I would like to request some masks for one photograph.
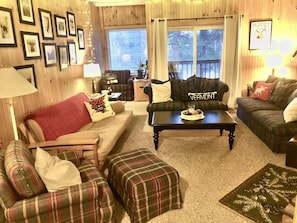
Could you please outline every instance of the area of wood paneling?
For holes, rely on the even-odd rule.
[[[91,93],[91,80],[87,80],[83,79],[82,65],[83,63],[96,61],[96,58],[91,52],[98,47],[92,43],[92,37],[93,31],[90,27],[91,22],[100,19],[91,17],[94,15],[98,17],[98,13],[91,14],[90,10],[95,7],[83,0],[69,0],[65,1],[55,0],[47,1],[33,0],[33,6],[35,21],[35,25],[29,25],[20,23],[17,6],[17,1],[5,0],[1,0],[0,6],[12,9],[16,37],[17,43],[17,47],[0,47],[0,67],[10,67],[18,65],[34,64],[38,92],[34,94],[20,97],[14,98],[14,107],[16,119],[18,123],[22,121],[27,114],[34,110],[57,102],[81,91]],[[61,71],[59,65],[49,67],[45,67],[44,56],[42,47],[42,43],[54,43],[57,45],[67,45],[68,40],[76,43],[77,60],[77,65],[70,66],[66,69]],[[67,23],[67,11],[74,13],[77,27],[84,29],[85,39],[85,50],[78,50],[77,36],[69,36],[67,33],[67,38],[56,37],[54,15],[56,14],[65,17]],[[23,48],[20,31],[27,31],[40,33],[39,34],[42,59],[26,60],[24,59]],[[10,141],[14,138],[8,106],[8,99],[0,99],[0,141],[2,144],[2,149],[6,147]],[[43,40],[41,30],[38,8],[46,9],[52,13],[52,21],[54,29],[54,40]]]

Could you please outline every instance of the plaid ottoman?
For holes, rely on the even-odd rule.
[[[182,207],[182,202],[179,185],[179,175],[176,169],[170,166],[155,155],[146,149],[138,149],[129,152],[111,155],[107,158],[106,163],[109,173],[107,178],[110,185],[116,196],[118,196],[123,205],[130,217],[131,222],[136,223],[146,222],[152,218],[173,209],[178,209]]]

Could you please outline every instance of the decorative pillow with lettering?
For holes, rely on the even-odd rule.
[[[188,93],[188,95],[192,101],[193,100],[199,101],[202,100],[204,101],[209,100],[215,100],[216,98],[217,93],[215,90],[214,92],[210,92],[194,93]]]
[[[251,96],[251,98],[259,99],[265,101],[267,101],[268,100],[275,85],[274,83],[267,83],[259,81],[256,86],[254,93]]]
[[[112,109],[109,102],[108,97],[109,96],[103,95],[102,95],[95,98],[91,98],[88,102],[84,102],[85,105],[88,111],[93,122],[96,122],[101,120],[115,115],[115,113]]]

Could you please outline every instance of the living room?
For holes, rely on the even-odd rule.
[[[297,79],[296,58],[291,56],[296,52],[295,40],[297,36],[297,31],[295,23],[297,17],[295,1],[279,0],[230,0],[226,1],[222,0],[215,1],[209,0],[198,1],[182,0],[157,0],[145,1],[145,5],[96,7],[95,4],[82,0],[61,1],[57,0],[48,1],[32,0],[34,19],[34,24],[25,23],[20,21],[18,9],[18,1],[2,0],[0,6],[11,10],[16,45],[8,47],[1,45],[0,68],[34,64],[35,78],[38,92],[33,94],[14,98],[14,108],[17,123],[21,123],[26,115],[35,110],[58,102],[80,92],[92,93],[92,80],[83,78],[83,64],[94,63],[99,63],[102,72],[110,68],[106,36],[106,30],[113,29],[147,28],[148,44],[149,48],[148,57],[149,69],[151,64],[150,58],[152,41],[151,32],[151,18],[163,18],[172,19],[167,25],[172,26],[182,26],[216,24],[223,24],[223,16],[228,15],[242,15],[241,40],[239,59],[241,63],[239,70],[241,77],[241,95],[245,96],[247,92],[247,86],[256,80],[265,80],[273,71],[276,76],[280,75],[280,70],[267,67],[266,60],[269,55],[275,53],[259,50],[250,50],[250,21],[272,20],[271,44],[278,43],[278,47],[286,47],[284,43],[289,43],[290,47],[286,52],[282,53],[282,65],[286,70],[286,78]],[[75,42],[77,62],[62,69],[58,64],[52,66],[46,66],[42,45],[44,43],[52,43],[58,46],[67,46],[69,42]],[[67,12],[74,13],[77,28],[82,29],[84,34],[84,48],[79,49],[78,36],[67,35],[66,37],[56,37],[54,15],[62,16],[67,20]],[[6,148],[10,141],[14,139],[14,136],[8,104],[8,99],[0,99],[0,148]],[[25,59],[24,54],[22,35],[23,31],[27,32],[38,33],[40,46],[40,58]],[[39,14],[39,8],[50,12],[53,26],[54,39],[43,39],[42,30]],[[261,163],[265,161],[274,161],[281,164],[285,159],[283,155],[278,156],[268,151],[262,151],[259,156],[267,156]],[[141,106],[147,102],[129,102],[127,107],[131,106],[133,108]],[[245,140],[255,140],[254,136],[249,135]],[[149,128],[146,122],[143,122],[145,131]],[[247,159],[248,165],[253,165],[252,159]],[[187,18],[208,18],[212,19],[199,19],[187,20]],[[248,172],[252,174],[259,165]],[[141,147],[140,141],[133,144]],[[247,175],[241,175],[241,181]],[[262,145],[259,141],[255,146]],[[153,139],[151,139],[149,146],[153,143]],[[238,144],[235,139],[235,149]],[[236,158],[240,158],[239,153]],[[233,186],[227,188],[232,189]]]

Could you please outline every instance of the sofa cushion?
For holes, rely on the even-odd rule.
[[[91,121],[89,114],[85,106],[84,107],[84,102],[89,100],[87,95],[84,93],[80,93],[53,105],[43,108],[32,113],[25,118],[26,121],[30,119],[34,120],[38,123],[42,130],[45,140],[54,140],[59,136],[75,132],[79,130],[83,126]],[[34,126],[31,126],[34,133]]]
[[[253,114],[253,119],[256,120],[257,124],[258,124],[258,128],[260,128],[263,130],[263,134],[272,134],[276,136],[282,136],[290,138],[291,137],[297,134],[296,122],[291,122],[285,123],[283,116],[283,111],[281,110],[260,110],[258,111],[254,111]]]
[[[217,90],[217,87],[219,79],[214,79],[206,78],[196,77],[195,80],[195,92],[212,92]]]
[[[189,96],[188,95],[189,92],[196,92],[195,89],[195,78],[193,77],[191,77],[186,80],[176,79],[171,79],[171,96],[174,101],[184,101],[191,100]]]
[[[54,192],[54,191],[63,189],[70,186],[80,184],[82,183],[79,171],[76,167],[71,161],[59,159],[57,156],[52,156],[44,150],[37,148],[36,154],[35,167],[37,171],[42,179],[46,187],[49,192]]]
[[[5,153],[5,168],[7,176],[14,188],[21,198],[29,198],[42,193],[46,192],[45,186],[37,172],[34,167],[34,160],[33,156],[30,151],[22,141],[12,141],[8,146]]]
[[[267,101],[268,100],[275,85],[274,83],[267,83],[259,81],[256,85],[255,90],[251,96],[251,98],[254,98],[259,99],[265,101]]]
[[[177,111],[186,109],[185,103],[182,101],[171,101],[167,102],[155,103],[148,104],[147,109],[148,112],[161,111]]]
[[[116,114],[117,114],[125,110],[125,106],[123,102],[119,101],[114,101],[116,102],[111,102],[110,105],[112,109],[115,113]]]
[[[296,80],[282,78],[278,80],[273,90],[269,99],[270,102],[282,108],[283,109],[287,106],[289,98],[289,97],[294,90],[297,89],[297,84]]]
[[[1,203],[5,206],[3,207],[8,208],[12,206],[18,199],[18,197],[11,184],[6,174],[4,163],[5,150],[0,150],[0,191]]]
[[[155,103],[163,102],[172,101],[171,96],[171,82],[169,81],[170,80],[159,83],[151,83],[153,96],[152,102]]]
[[[273,104],[268,102],[269,101],[263,101],[256,99],[255,99],[248,97],[239,97],[241,98],[237,98],[237,102],[238,106],[239,107],[244,110],[248,113],[250,114],[251,113],[258,110],[279,110],[281,109],[277,106]]]
[[[285,122],[288,122],[297,121],[297,98],[294,98],[287,106],[285,109],[283,113]]]

